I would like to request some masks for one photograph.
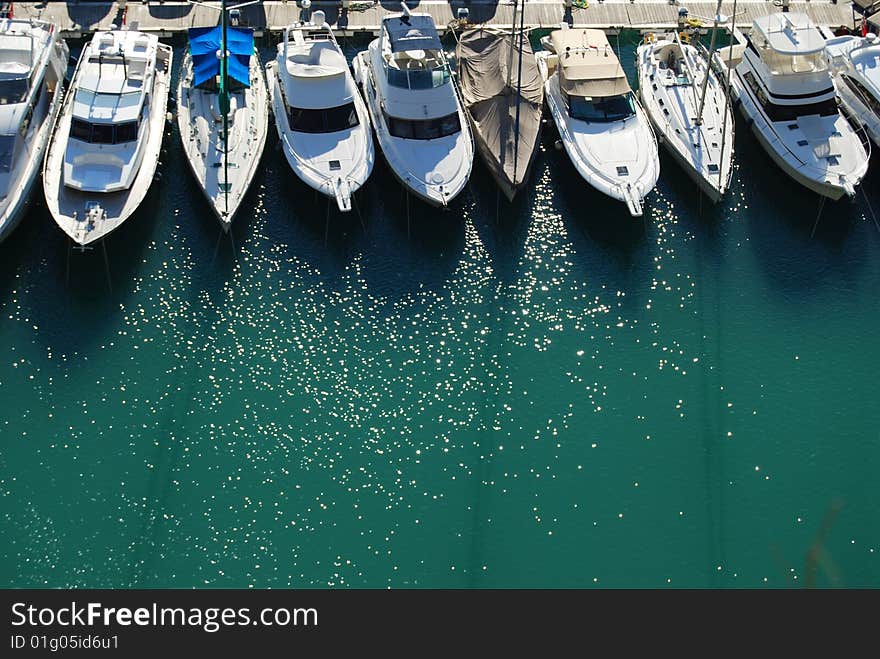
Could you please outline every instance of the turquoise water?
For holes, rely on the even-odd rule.
[[[175,128],[169,128],[160,181],[141,211],[107,242],[113,290],[109,292],[100,250],[71,256],[68,282],[66,243],[40,201],[0,253],[0,585],[13,586],[168,587],[496,587],[519,586],[681,587],[880,586],[878,346],[880,238],[864,199],[826,205],[812,237],[819,201],[778,172],[738,119],[736,178],[729,199],[710,208],[668,157],[642,222],[582,184],[548,129],[529,190],[513,204],[500,203],[489,175],[478,162],[469,188],[446,214],[413,203],[408,224],[405,199],[381,159],[358,201],[364,220],[332,213],[325,245],[325,204],[292,177],[271,133],[250,205],[219,247],[217,225],[185,168]],[[880,209],[877,163],[863,186],[872,207]],[[632,75],[633,39],[627,39],[623,60]]]

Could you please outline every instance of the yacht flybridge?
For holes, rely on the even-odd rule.
[[[874,33],[869,33],[865,37],[845,36],[829,39],[825,45],[826,54],[833,72],[837,93],[851,117],[863,125],[875,145],[880,145],[880,40]]]
[[[682,41],[680,34],[676,33],[657,36],[649,34],[637,50],[637,59],[640,95],[644,107],[663,144],[699,187],[714,202],[719,201],[728,188],[732,170],[734,123],[726,92],[709,62],[693,44]]]
[[[371,42],[368,49],[358,54],[353,65],[355,77],[362,88],[379,143],[392,172],[408,190],[419,198],[434,206],[446,206],[462,191],[470,176],[474,152],[473,141],[433,19],[426,13],[413,13],[403,4],[403,12],[383,17],[380,36]]]
[[[340,211],[351,211],[352,196],[367,180],[373,168],[375,156],[368,111],[349,70],[347,62],[322,11],[315,11],[311,22],[294,24],[285,28],[283,41],[278,46],[276,61],[267,63],[267,76],[277,131],[287,160],[296,175],[309,186],[336,201]]]
[[[159,43],[157,36],[132,30],[97,31],[83,50],[58,119],[44,164],[43,183],[47,205],[58,226],[79,246],[86,246],[106,236],[121,225],[134,212],[146,195],[155,175],[163,136],[172,58],[172,48]]]
[[[778,166],[798,182],[821,195],[834,199],[852,195],[868,169],[870,142],[863,139],[839,110],[830,71],[824,56],[825,40],[805,13],[778,13],[757,18],[748,37],[742,60],[735,68],[731,81],[732,92],[758,140]]]
[[[189,28],[189,48],[184,60],[178,86],[178,107],[177,116],[181,140],[190,168],[212,208],[224,231],[228,231],[257,170],[265,144],[268,126],[268,96],[258,53],[255,49],[252,29],[227,26],[228,9],[224,0],[220,8],[221,20],[219,26]]]
[[[564,28],[553,32],[542,40],[545,50],[536,54],[539,69],[545,82],[545,97],[565,149],[580,175],[591,185],[605,194],[624,202],[632,216],[641,216],[643,212],[643,199],[655,186],[659,176],[660,165],[656,140],[649,122],[631,89],[624,72],[603,31],[594,29],[574,29]]]
[[[46,21],[0,19],[0,241],[10,234],[24,214],[43,161],[44,153],[50,137],[54,117],[63,97],[63,77],[67,66],[68,50],[55,25]]]

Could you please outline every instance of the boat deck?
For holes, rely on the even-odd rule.
[[[65,36],[77,37],[124,21],[129,25],[137,23],[140,29],[169,36],[194,26],[211,25],[217,22],[217,12],[211,8],[182,2],[119,2],[14,2],[14,13],[17,18],[40,17],[57,23]],[[589,0],[574,0],[573,4],[583,4],[587,7],[566,6],[563,0],[525,0],[525,24],[532,28],[553,27],[565,20],[575,27],[591,27],[615,31],[622,28],[643,29],[662,29],[675,27],[679,8],[686,5],[692,15],[705,17],[714,15],[716,3],[703,1],[673,4],[666,0]],[[489,0],[409,0],[409,6],[416,10],[430,13],[441,33],[457,16],[460,9],[467,8],[469,22],[509,26],[512,19],[512,3]],[[316,1],[311,3],[311,11],[322,10],[337,33],[346,36],[362,33],[373,34],[378,32],[382,17],[387,13],[399,11],[400,4],[392,0],[377,2],[346,2],[348,9],[342,11],[342,2]],[[285,26],[309,14],[292,1],[269,1],[241,8],[241,24],[257,28],[257,34],[282,31]],[[833,2],[829,0],[790,0],[790,11],[805,11],[816,24],[836,27],[840,25],[855,26],[851,2]],[[756,17],[780,11],[781,0],[738,0],[735,23],[742,28],[748,28]],[[724,2],[723,11],[729,15],[733,14],[733,2]]]

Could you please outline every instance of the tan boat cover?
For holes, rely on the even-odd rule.
[[[526,178],[539,142],[543,101],[543,84],[528,37],[513,36],[509,32],[479,28],[464,31],[460,37],[456,52],[457,69],[463,99],[475,129],[477,144],[489,167],[509,198]],[[517,105],[519,105],[519,123],[517,132]],[[518,49],[522,42],[522,57]]]
[[[572,96],[591,97],[609,97],[627,93],[630,89],[625,73],[604,32],[596,29],[564,29],[551,32],[551,42],[557,55],[559,64],[560,82],[563,91]]]

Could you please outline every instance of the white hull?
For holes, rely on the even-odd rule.
[[[833,74],[835,90],[852,120],[865,129],[874,144],[880,146],[880,67],[880,39],[850,36],[832,37],[826,41],[826,55],[829,60]]]
[[[474,146],[468,118],[456,97],[456,104],[461,129],[456,134],[429,140],[405,139],[391,135],[383,114],[378,92],[369,79],[370,59],[376,46],[374,41],[369,49],[358,54],[353,63],[354,75],[364,95],[378,142],[388,165],[396,179],[414,196],[424,202],[436,207],[446,207],[465,188],[471,173],[474,154]]]
[[[147,119],[148,125],[145,149],[134,180],[128,188],[114,192],[85,192],[65,185],[63,179],[64,160],[70,134],[74,93],[68,93],[56,125],[46,158],[43,174],[43,184],[47,205],[58,226],[77,245],[86,246],[108,236],[135,212],[147,194],[155,176],[164,135],[172,58],[172,48],[159,43],[157,61]],[[102,212],[89,216],[88,207],[98,203]],[[81,58],[71,84],[71,90],[76,89],[77,75],[83,63]]]
[[[626,204],[631,216],[642,216],[644,198],[656,185],[660,173],[659,155],[655,135],[641,105],[634,99],[635,115],[625,120],[606,122],[587,122],[571,118],[562,96],[557,73],[550,74],[547,60],[547,51],[537,53],[539,68],[545,80],[545,99],[559,133],[561,141],[573,165],[585,181],[604,194]]]
[[[677,84],[675,73],[657,60],[670,52],[678,54],[677,45],[667,40],[661,40],[639,46],[637,53],[639,91],[643,105],[662,144],[706,196],[714,202],[719,201],[728,188],[731,176],[734,144],[734,122],[726,94],[715,73],[708,69],[707,64],[694,46],[683,44],[693,77],[687,84]],[[709,79],[701,122],[697,122],[702,85],[708,73]]]
[[[56,116],[63,102],[63,79],[69,52],[66,45],[53,28],[49,41],[49,54],[43,71],[32,74],[32,78],[45,88],[44,96],[49,100],[37,104],[24,141],[27,151],[19,157],[9,173],[10,178],[6,196],[0,202],[0,242],[10,235],[27,212],[33,200],[34,187],[42,166]],[[40,23],[34,22],[29,28],[36,27]]]
[[[268,100],[266,86],[259,60],[259,55],[256,51],[250,62],[250,87],[230,94],[233,109],[230,113],[227,166],[224,170],[223,143],[222,137],[223,123],[218,108],[218,95],[193,86],[191,56],[187,54],[182,66],[177,93],[178,102],[177,117],[181,141],[190,169],[224,231],[228,230],[256,174],[264,148],[268,129]],[[229,184],[228,192],[220,189],[224,182]]]
[[[798,183],[818,194],[837,201],[845,196],[854,196],[856,187],[867,171],[869,161],[867,152],[861,146],[859,139],[849,122],[840,114],[835,121],[835,127],[840,134],[848,139],[852,146],[858,145],[861,156],[847,169],[822,169],[811,167],[794,153],[790,144],[792,138],[787,134],[780,135],[779,129],[789,130],[785,127],[793,122],[770,122],[741,76],[739,66],[731,77],[731,89],[736,102],[749,126],[761,145],[775,163],[787,174]]]
[[[372,172],[375,160],[375,151],[371,134],[369,113],[352,80],[353,102],[358,119],[358,125],[344,130],[328,133],[299,133],[290,129],[287,110],[279,78],[277,61],[267,62],[266,71],[270,97],[276,127],[285,157],[294,174],[308,186],[336,202],[340,211],[346,212],[352,210],[352,197],[367,181]],[[335,161],[339,169],[332,169],[327,165],[331,161]]]

